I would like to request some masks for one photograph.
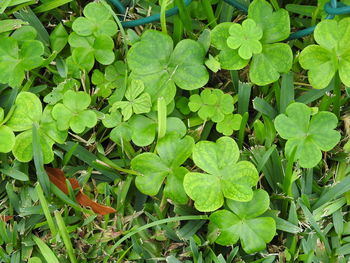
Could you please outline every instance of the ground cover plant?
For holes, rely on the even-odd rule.
[[[350,159],[350,103],[350,1],[256,0],[141,0],[133,1],[105,0],[87,1],[65,0],[2,0],[0,4],[0,263],[153,262],[185,263],[278,262],[350,262]]]

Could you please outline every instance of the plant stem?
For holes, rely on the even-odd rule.
[[[162,31],[163,33],[167,34],[166,16],[166,9],[168,4],[168,0],[164,0],[159,4],[161,5],[160,18],[161,25]]]
[[[339,73],[337,72],[334,77],[334,85],[333,92],[335,96],[333,105],[334,107],[333,111],[335,115],[339,118],[340,116],[341,98],[341,84],[340,80]]]

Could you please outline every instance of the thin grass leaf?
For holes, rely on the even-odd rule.
[[[72,1],[73,0],[57,0],[53,1],[45,2],[37,7],[32,11],[35,13],[39,13],[46,12],[59,7],[68,3]]]
[[[294,83],[293,79],[294,77],[294,73],[292,72],[288,72],[290,73],[283,74],[282,77],[281,87],[280,102],[280,108],[279,113],[284,113],[286,109],[286,108],[294,99]]]
[[[50,247],[45,244],[41,239],[34,235],[32,235],[32,238],[35,242],[39,248],[42,255],[47,261],[47,262],[54,263],[60,263],[53,251],[50,248]]]
[[[60,235],[61,236],[66,248],[68,255],[70,259],[71,263],[76,263],[78,262],[76,258],[74,253],[74,249],[71,242],[67,228],[63,219],[60,212],[59,211],[55,211],[55,216],[59,231]]]
[[[238,87],[238,113],[242,115],[246,112],[248,112],[249,105],[250,101],[251,91],[252,85],[249,83],[243,83],[239,82]]]
[[[55,225],[49,209],[48,203],[45,197],[42,189],[40,185],[41,184],[37,184],[35,188],[39,199],[40,201],[41,207],[47,221],[47,223],[50,229],[52,237],[55,238],[57,233],[57,229]]]

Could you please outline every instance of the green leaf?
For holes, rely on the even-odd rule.
[[[229,31],[230,37],[227,38],[227,45],[232,49],[238,49],[238,53],[240,57],[247,60],[251,58],[253,54],[258,54],[262,52],[262,46],[259,40],[262,38],[263,34],[261,28],[257,26],[254,20],[250,19],[247,19],[243,21],[242,25],[234,24],[230,27]]]
[[[274,13],[271,5],[267,1],[263,0],[255,0],[249,5],[248,14],[248,18],[254,20],[257,25],[261,27],[263,32],[262,43],[273,43],[287,39],[290,33],[290,22],[289,15],[287,11],[283,9],[280,9]]]
[[[11,151],[15,143],[15,136],[13,130],[7,126],[3,125],[1,126],[0,127],[0,152],[5,153],[7,153]]]
[[[55,28],[50,35],[50,41],[52,50],[57,52],[58,53],[65,47],[68,41],[68,34],[66,30],[62,24],[60,22]]]
[[[182,138],[177,133],[171,133],[159,140],[156,149],[158,155],[153,153],[144,153],[137,156],[131,161],[131,168],[141,173],[136,178],[135,182],[138,189],[142,192],[149,195],[156,195],[161,187],[165,178],[169,178],[166,184],[165,192],[166,196],[178,203],[184,204],[188,201],[183,186],[183,178],[187,171],[187,169],[180,167],[187,159],[191,155],[194,144],[193,138],[189,136]]]
[[[221,137],[216,142],[202,141],[197,143],[193,151],[193,160],[196,166],[208,174],[194,173],[187,173],[184,180],[184,187],[186,192],[195,202],[195,207],[200,211],[213,211],[222,206],[224,197],[239,201],[249,201],[254,196],[251,187],[257,183],[259,177],[256,168],[250,162],[244,161],[237,162],[239,158],[239,150],[237,144],[232,138],[226,137]]]
[[[107,8],[100,2],[93,2],[86,5],[83,12],[85,17],[79,17],[73,22],[72,27],[74,31],[78,34],[82,36],[89,36],[93,34],[96,36],[103,34],[105,34],[110,37],[114,36],[117,32],[117,25],[111,18],[111,14]]]
[[[33,40],[27,40],[19,43],[15,38],[11,37],[0,37],[0,83],[7,84],[13,87],[19,87],[24,79],[25,77],[24,73],[40,66],[43,62],[42,56],[44,52],[44,47],[41,41]]]
[[[348,74],[350,67],[350,50],[348,47],[348,43],[350,39],[350,18],[345,18],[338,22],[334,20],[323,20],[317,25],[314,34],[315,40],[320,45],[310,45],[303,49],[300,55],[299,60],[300,64],[303,68],[308,70],[308,76],[310,84],[315,88],[320,89],[326,88],[338,70],[341,81],[347,86],[350,86],[350,78]]]
[[[240,114],[227,114],[221,122],[217,123],[216,128],[217,131],[225,135],[225,136],[229,136],[233,134],[233,132],[239,130],[241,125],[242,117]]]
[[[234,109],[232,96],[228,94],[224,94],[220,89],[204,89],[200,95],[196,94],[191,96],[188,105],[190,110],[194,112],[198,111],[198,115],[201,119],[206,120],[211,120],[215,122],[222,122],[226,114],[232,113]]]
[[[169,36],[157,31],[152,30],[148,30],[143,33],[140,40],[132,46],[127,55],[128,64],[132,72],[132,78],[144,81],[145,87],[145,92],[150,93],[153,103],[160,97],[164,96],[168,105],[175,95],[174,84],[183,89],[190,90],[197,89],[203,86],[207,83],[209,77],[204,65],[204,61],[205,53],[201,45],[196,41],[187,39],[180,41],[174,49],[172,40]],[[171,90],[171,95],[165,96]]]
[[[90,104],[91,100],[90,96],[84,92],[76,92],[69,90],[64,93],[63,100],[63,104],[59,103],[54,106],[52,110],[52,116],[57,122],[58,128],[60,131],[64,131],[70,128],[76,133],[82,133],[86,128],[91,128],[95,126],[97,122],[97,117],[95,112],[87,109]]]
[[[6,124],[9,127],[14,131],[22,131],[27,130],[32,128],[33,122],[39,122],[41,118],[42,114],[42,105],[39,99],[35,94],[28,92],[22,92],[17,96],[15,104],[16,106],[12,116]]]
[[[244,68],[248,64],[249,60],[241,58],[238,53],[238,49],[231,49],[228,45],[228,39],[230,36],[229,30],[234,23],[226,22],[218,25],[214,28],[211,34],[212,45],[220,51],[218,58],[221,65],[221,68],[229,70],[236,70]]]
[[[287,44],[281,43],[274,44],[265,44],[260,54],[253,55],[249,73],[250,78],[253,83],[261,86],[269,84],[274,82],[278,80],[281,74],[282,73],[288,73],[292,66],[293,54],[291,48]]]
[[[276,117],[274,125],[277,131],[281,137],[287,140],[285,148],[286,155],[290,156],[294,148],[297,147],[295,155],[295,159],[299,161],[300,166],[306,168],[311,168],[317,165],[322,157],[321,151],[328,151],[335,147],[335,146],[340,140],[340,133],[334,129],[336,128],[338,121],[337,117],[333,113],[321,111],[312,116],[310,121],[311,109],[303,103],[291,103],[286,110],[286,114],[281,114]]]
[[[115,110],[120,108],[122,113],[124,117],[124,121],[127,121],[131,117],[133,113],[138,114],[146,113],[150,112],[152,104],[150,95],[147,93],[143,93],[144,85],[142,81],[138,80],[132,80],[126,91],[125,96],[128,101],[121,101],[115,102],[112,106],[111,111],[115,111]]]
[[[227,204],[233,213],[227,210],[221,210],[214,213],[210,216],[209,232],[218,230],[220,234],[215,241],[217,243],[225,246],[235,244],[239,239],[244,251],[249,254],[257,252],[264,249],[266,247],[266,243],[270,242],[273,238],[276,232],[276,224],[273,218],[269,217],[258,217],[268,209],[269,205],[269,195],[263,190],[256,190],[252,200],[248,202],[240,202],[228,200]]]

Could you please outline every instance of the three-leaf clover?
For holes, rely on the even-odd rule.
[[[16,99],[14,112],[6,125],[16,132],[21,132],[16,137],[12,152],[16,159],[22,162],[28,162],[33,158],[32,143],[32,128],[33,124],[39,124],[38,132],[44,159],[44,163],[48,163],[52,161],[54,157],[52,147],[55,142],[62,144],[65,140],[67,135],[67,131],[59,131],[57,128],[56,121],[51,117],[52,109],[51,104],[45,107],[44,112],[42,109],[42,105],[39,99],[35,94],[28,92],[21,92]]]
[[[113,39],[104,34],[96,36],[86,36],[88,37],[80,36],[74,32],[69,35],[68,41],[70,45],[73,49],[71,59],[84,70],[89,71],[93,68],[95,60],[104,65],[112,64],[115,58],[115,55],[113,51],[114,45]]]
[[[244,251],[249,254],[251,254],[262,250],[266,247],[266,243],[270,242],[273,238],[276,232],[276,224],[273,218],[269,217],[258,217],[261,215],[269,208],[269,194],[265,191],[260,189],[255,191],[252,200],[248,202],[239,202],[231,200],[227,200],[227,205],[231,211],[227,210],[220,210],[210,215],[209,232],[220,232],[215,242],[224,246],[236,244],[239,239]]]
[[[97,95],[106,98],[111,95],[113,89],[121,89],[125,87],[125,82],[127,71],[126,64],[122,61],[117,61],[111,65],[108,65],[105,69],[104,73],[97,69],[94,70],[92,76],[91,80],[94,85],[96,85],[96,91],[95,91]]]
[[[3,108],[0,107],[0,152],[5,153],[10,152],[12,149],[15,143],[15,136],[13,130],[9,127],[5,125],[6,121],[6,120],[4,117],[4,112]]]
[[[239,158],[239,150],[235,141],[229,137],[221,137],[215,142],[205,141],[201,141],[196,144],[193,151],[193,160],[197,167],[206,172],[206,173],[191,172],[185,175],[184,182],[184,187],[188,196],[196,202],[194,204],[197,210],[204,212],[213,211],[221,207],[224,202],[224,197],[239,201],[250,201],[253,196],[252,186],[255,186],[259,178],[258,173],[253,164],[247,161],[241,161],[237,162]]]
[[[86,93],[82,91],[77,92],[69,90],[63,94],[63,104],[59,103],[54,106],[52,110],[52,116],[57,122],[58,129],[62,131],[68,130],[70,128],[76,133],[82,133],[86,127],[91,128],[95,126],[97,122],[97,117],[95,112],[87,109],[91,102],[90,96]]]
[[[132,71],[131,78],[142,80],[145,84],[145,91],[151,95],[152,101],[156,101],[158,97],[164,97],[167,103],[171,102],[175,95],[176,89],[175,84],[182,89],[189,90],[197,89],[203,86],[207,83],[209,78],[208,73],[204,65],[205,52],[201,44],[193,40],[187,39],[180,41],[175,48],[172,38],[164,33],[153,30],[147,30],[141,37],[141,39],[132,46],[127,55],[128,65]]]
[[[225,136],[229,136],[233,134],[233,131],[235,131],[239,130],[241,125],[242,117],[240,114],[227,114],[222,121],[216,124],[216,130],[221,133],[225,135]]]
[[[254,20],[250,19],[246,19],[241,25],[237,24],[233,24],[229,29],[230,36],[227,40],[227,45],[232,49],[238,49],[238,53],[240,57],[247,60],[251,58],[253,54],[258,54],[262,52],[262,45],[259,40],[263,37],[263,32],[261,28],[256,24]]]
[[[97,36],[103,34],[110,36],[114,36],[117,32],[117,25],[111,18],[111,14],[109,11],[102,3],[93,2],[86,5],[83,11],[84,17],[79,17],[74,21],[72,25],[72,29],[78,34],[82,36],[88,36],[93,35]]]
[[[124,117],[124,121],[127,121],[131,117],[133,113],[138,114],[146,113],[150,112],[152,105],[151,98],[149,94],[144,92],[144,85],[142,81],[138,80],[132,80],[126,91],[125,98],[129,101],[121,101],[115,102],[112,106],[111,111],[115,111],[115,110],[120,108],[122,113]]]
[[[159,191],[165,179],[166,179],[166,185],[164,189],[165,195],[174,201],[181,204],[185,204],[188,199],[184,190],[183,183],[183,179],[188,170],[184,167],[181,166],[191,155],[194,144],[194,139],[188,135],[182,138],[176,133],[170,133],[158,141],[156,148],[157,154],[149,152],[140,154],[131,160],[131,168],[137,171],[141,174],[136,177],[135,183],[138,189],[143,193],[149,195],[156,195]]]
[[[278,80],[281,73],[285,73],[289,71],[292,65],[293,54],[290,47],[284,43],[275,43],[288,38],[290,30],[290,22],[288,12],[282,8],[274,13],[272,7],[266,0],[255,0],[249,5],[248,14],[248,19],[243,22],[242,26],[229,22],[222,23],[218,25],[213,29],[211,37],[213,46],[220,51],[218,58],[223,69],[234,70],[238,70],[247,66],[251,58],[249,74],[250,80],[254,83],[261,86],[269,84]]]
[[[122,115],[119,111],[115,111],[108,114],[106,114],[104,120],[103,118],[102,122],[106,128],[113,128],[110,133],[110,139],[115,142],[119,144],[121,144],[123,139],[124,140],[129,141],[132,139],[131,134],[132,134],[132,130],[130,126],[127,122],[122,122]]]
[[[25,75],[25,72],[29,71],[38,67],[43,63],[44,46],[40,41],[36,40],[27,40],[19,42],[18,40],[13,37],[4,37],[0,39],[0,83],[7,84],[13,87],[19,87],[24,79]]]
[[[299,60],[300,64],[303,68],[308,70],[308,78],[310,83],[314,88],[321,89],[327,87],[331,80],[338,71],[341,80],[346,86],[350,86],[350,78],[349,74],[350,66],[350,50],[349,46],[350,36],[350,18],[345,18],[338,22],[334,20],[325,20],[320,22],[316,27],[314,33],[314,37],[318,45],[310,45],[303,49],[300,55]]]
[[[199,96],[198,94],[191,95],[188,105],[190,110],[193,112],[197,112],[198,110],[198,115],[201,119],[206,120],[211,120],[215,122],[219,122],[223,121],[226,114],[232,113],[234,109],[233,100],[232,96],[228,94],[224,94],[223,90],[217,89],[204,89]]]
[[[311,109],[303,103],[292,103],[287,108],[285,114],[281,114],[276,117],[274,124],[277,131],[281,137],[287,140],[285,147],[286,156],[290,156],[296,146],[296,150],[294,159],[299,161],[300,166],[304,168],[312,168],[318,164],[322,157],[322,151],[330,151],[339,141],[341,137],[339,131],[333,130],[337,127],[338,119],[332,112],[321,111],[312,116],[310,121]]]

